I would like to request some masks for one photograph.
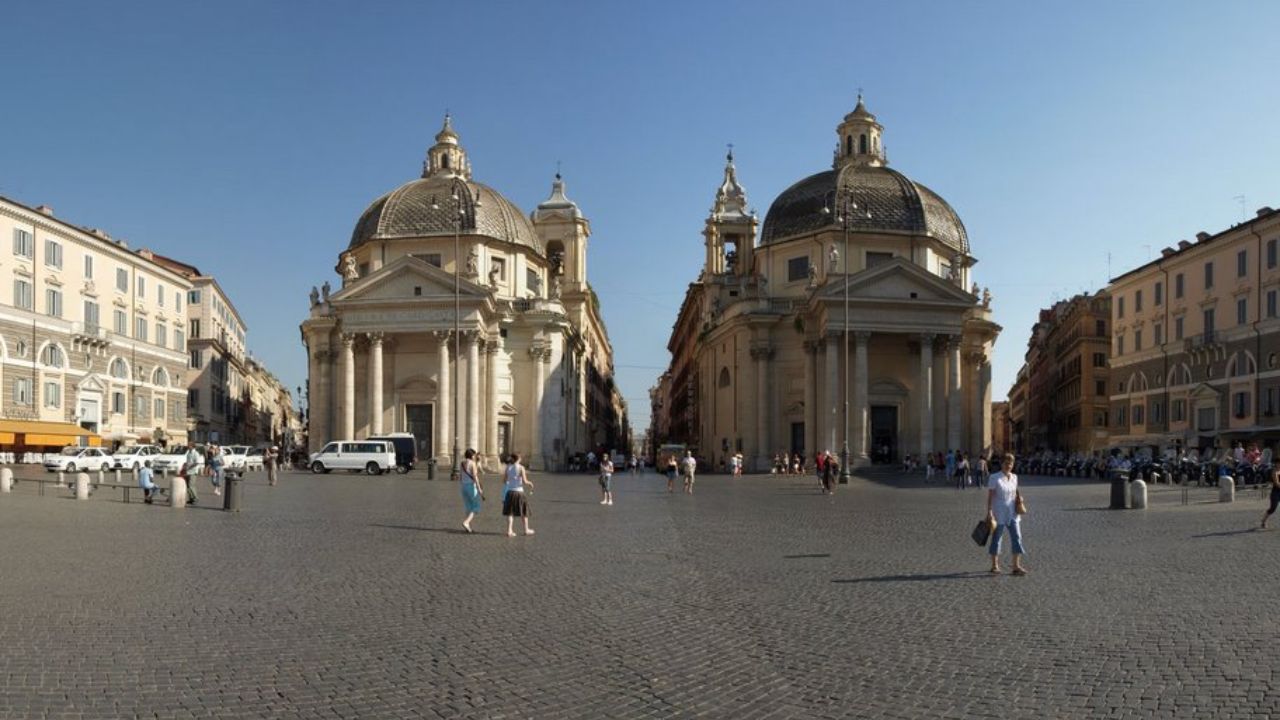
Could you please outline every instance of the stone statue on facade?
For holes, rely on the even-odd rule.
[[[479,256],[477,251],[472,247],[467,257],[465,265],[465,274],[469,277],[473,278],[478,277],[478,266]]]
[[[979,285],[974,281],[971,288],[971,294],[975,296],[975,297],[979,296],[980,292]]]
[[[330,297],[331,287],[329,282],[325,281],[321,287],[321,294],[323,303],[328,304]]]
[[[817,285],[817,272],[816,267],[812,263],[808,267],[808,289],[814,289]]]
[[[542,289],[542,280],[540,275],[536,274],[531,274],[529,279],[530,288],[535,297],[540,297]]]
[[[828,255],[828,274],[834,274],[837,270],[839,259],[839,252],[833,244]]]
[[[488,285],[497,289],[499,282],[500,268],[496,263],[492,265],[488,275]]]
[[[344,281],[344,285],[359,278],[359,270],[353,254],[348,252],[342,254],[340,262],[340,273]]]
[[[314,307],[319,304],[319,292],[315,286],[312,286],[310,293],[310,305]]]
[[[561,284],[560,275],[557,273],[551,276],[549,287],[549,297],[552,299],[559,299],[561,294]]]
[[[991,307],[992,295],[989,288],[984,288],[982,294],[982,305],[985,309]]]

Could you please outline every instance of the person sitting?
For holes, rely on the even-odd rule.
[[[148,459],[138,473],[138,479],[139,485],[144,493],[144,503],[148,504],[152,504],[154,495],[157,492],[164,494],[165,490],[154,484],[154,472],[151,466],[151,461]]]

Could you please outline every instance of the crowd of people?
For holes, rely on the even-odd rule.
[[[212,443],[203,446],[189,445],[177,475],[186,482],[187,505],[198,503],[197,477],[207,479],[215,496],[220,496],[226,479],[226,452],[222,446]],[[155,471],[150,460],[146,460],[138,472],[138,483],[144,494],[144,503],[152,505],[156,496],[167,494],[167,490],[155,484]],[[272,446],[263,452],[263,468],[270,486],[277,485],[281,457],[278,446]]]

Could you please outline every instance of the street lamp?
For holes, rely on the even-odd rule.
[[[453,436],[450,480],[456,482],[460,478],[459,419],[459,391],[460,379],[459,375],[460,341],[460,276],[462,259],[460,253],[460,233],[467,211],[459,192],[464,192],[472,207],[473,211],[481,206],[478,189],[473,196],[466,183],[456,182],[450,197],[453,207],[452,217],[454,228],[454,353],[452,373]],[[431,205],[432,210],[440,210],[440,205],[433,195]]]
[[[843,436],[842,441],[840,483],[848,484],[850,476],[849,424],[849,393],[850,381],[848,368],[849,362],[849,260],[849,237],[851,226],[855,221],[869,219],[871,214],[859,206],[849,188],[839,186],[827,193],[822,210],[823,215],[835,214],[834,220],[841,225],[843,233],[844,276],[843,297],[843,414],[842,418]],[[861,429],[865,436],[866,427]]]

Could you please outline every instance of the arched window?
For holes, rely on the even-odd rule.
[[[860,154],[868,154],[868,142],[866,134],[862,134],[860,137]]]
[[[121,379],[127,379],[128,375],[127,368],[124,361],[119,358],[115,358],[110,362],[109,372],[113,377]]]
[[[731,383],[731,377],[727,368],[722,368],[719,377],[718,386],[721,388],[729,387]]]
[[[41,354],[41,363],[49,367],[62,368],[65,363],[65,358],[63,352],[58,346],[50,344],[45,347]]]
[[[152,384],[163,387],[168,385],[168,377],[167,373],[163,367],[157,367],[152,376]]]
[[[450,158],[448,154],[441,154],[441,165],[443,169],[450,169]]]
[[[852,142],[852,136],[845,136],[845,154],[848,155],[852,154],[853,147]]]

